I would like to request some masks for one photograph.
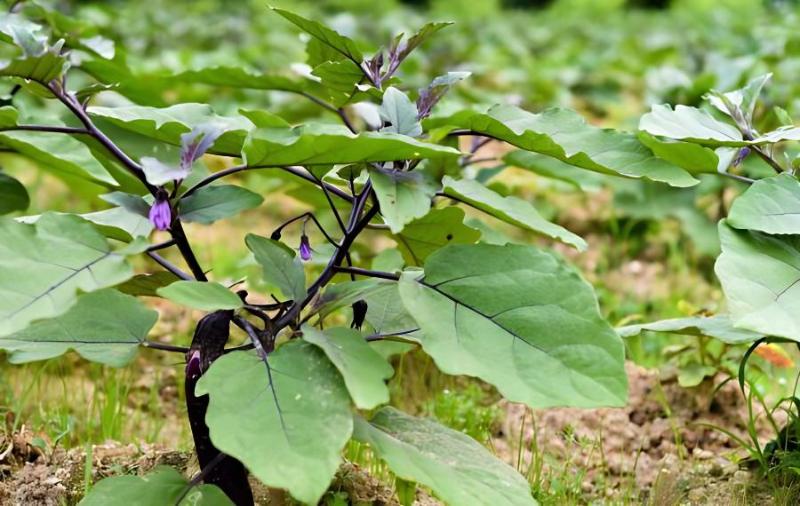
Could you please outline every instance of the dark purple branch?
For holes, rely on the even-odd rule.
[[[141,344],[143,347],[148,348],[164,351],[183,353],[184,354],[188,352],[189,348],[181,346],[173,345],[165,343],[150,341],[143,341]]]
[[[147,251],[146,254],[163,267],[168,271],[175,275],[181,279],[186,280],[191,280],[192,277],[170,262],[159,255],[153,251]]]
[[[55,133],[78,134],[89,134],[89,131],[85,129],[79,128],[60,126],[40,125],[15,125],[17,126],[1,127],[0,131],[27,131],[48,132]]]
[[[334,271],[342,273],[349,273],[357,275],[398,281],[400,278],[399,274],[394,273],[370,270],[357,267],[334,266]]]

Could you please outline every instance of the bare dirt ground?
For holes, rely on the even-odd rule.
[[[722,433],[697,424],[703,422],[720,425],[739,435],[745,435],[746,407],[735,383],[729,383],[712,396],[708,388],[683,389],[671,378],[629,364],[630,400],[625,408],[585,410],[561,408],[534,412],[535,426],[531,422],[531,411],[517,404],[503,403],[505,415],[491,443],[499,456],[523,472],[536,472],[536,459],[541,459],[540,475],[578,480],[580,497],[575,503],[626,503],[662,505],[776,504],[772,497],[754,485],[752,473],[735,462],[742,456],[732,441]],[[144,473],[159,465],[174,466],[189,476],[196,472],[196,463],[191,455],[154,445],[124,445],[113,442],[93,446],[90,459],[83,448],[57,449],[48,455],[31,444],[35,435],[23,429],[10,441],[2,441],[2,459],[0,463],[0,504],[56,506],[77,503],[84,493],[87,471],[93,482],[116,474]],[[331,492],[353,504],[398,505],[392,489],[352,463],[345,463],[331,486]],[[253,482],[258,504],[283,504],[282,495]],[[418,490],[416,505],[440,504],[422,490]],[[769,432],[761,430],[765,440]]]

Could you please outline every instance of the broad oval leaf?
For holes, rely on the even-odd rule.
[[[196,387],[196,395],[209,394],[209,405],[206,420],[212,441],[218,449],[238,459],[260,480],[268,486],[286,489],[295,499],[315,505],[326,490],[341,461],[340,452],[352,434],[352,418],[349,396],[339,373],[318,347],[299,339],[283,344],[264,361],[253,353],[233,352],[219,358],[203,376]]]
[[[14,364],[57,357],[71,349],[88,360],[116,367],[124,366],[134,357],[138,346],[145,338],[157,320],[158,313],[146,307],[136,298],[113,289],[103,289],[80,296],[75,304],[65,313],[50,319],[37,320],[24,329],[0,338],[0,347],[10,353],[9,361]]]
[[[286,10],[277,8],[273,8],[274,11],[328,47],[350,60],[357,65],[361,65],[363,58],[362,54],[354,41],[342,35],[330,28],[318,22],[308,19]]]
[[[0,336],[23,329],[32,320],[56,316],[63,313],[76,302],[78,291],[88,292],[112,286],[128,279],[133,275],[132,269],[122,254],[111,249],[105,238],[86,221],[73,215],[58,215],[49,213],[41,216],[35,224],[24,224],[8,219],[0,219],[0,287]]]
[[[537,115],[512,106],[494,106],[487,112],[463,111],[449,117],[432,119],[425,122],[429,129],[444,126],[468,129],[478,135],[484,135],[501,140],[525,150],[543,154],[582,168],[602,173],[635,178],[646,178],[680,187],[693,186],[699,182],[686,171],[654,156],[633,134],[603,129],[588,125],[583,118],[573,111],[558,108],[548,109]]]
[[[690,106],[677,105],[674,110],[667,105],[653,104],[651,112],[644,114],[640,120],[639,129],[652,135],[718,146],[743,146],[747,144],[743,139],[742,133],[734,126],[716,119],[707,112]]]
[[[178,304],[205,311],[226,310],[238,309],[242,307],[243,303],[239,296],[221,284],[214,282],[207,282],[184,280],[179,280],[165,287],[156,289],[157,294]]]
[[[422,127],[419,122],[417,106],[410,100],[406,94],[394,87],[390,87],[385,90],[382,103],[379,110],[381,118],[387,125],[382,128],[382,131],[388,132],[392,132],[413,137],[419,137],[422,133]]]
[[[303,339],[319,347],[339,371],[354,403],[359,409],[372,409],[382,404],[389,402],[389,390],[384,382],[394,374],[394,370],[384,358],[371,348],[360,333],[352,329],[340,327],[335,327],[322,331],[305,324],[302,329],[303,333]]]
[[[503,197],[475,180],[465,179],[456,180],[449,176],[445,176],[443,180],[443,193],[448,196],[458,201],[463,202],[503,221],[561,241],[572,246],[581,251],[586,248],[586,242],[580,237],[566,229],[544,219],[532,205],[521,199],[512,196],[508,197]]]
[[[369,445],[376,455],[386,462],[392,471],[402,479],[419,483],[428,487],[448,505],[457,506],[485,505],[534,506],[538,503],[531,497],[529,483],[512,467],[496,458],[485,448],[467,435],[443,426],[432,420],[410,416],[391,407],[380,409],[369,422],[356,415],[354,438]]]
[[[284,294],[296,301],[302,301],[307,293],[305,282],[305,273],[299,258],[295,252],[282,243],[278,241],[253,234],[248,234],[245,239],[246,245],[254,255],[256,260],[262,267],[263,277],[265,281],[278,287]]]
[[[458,207],[451,206],[441,209],[434,209],[424,216],[406,225],[400,234],[394,236],[401,254],[410,265],[421,265],[428,256],[437,250],[449,244],[468,244],[477,242],[482,235],[479,231],[464,224],[465,212]]]
[[[194,485],[181,501],[176,503],[188,488],[190,482],[174,468],[163,466],[144,476],[136,476],[132,475],[111,477],[102,480],[93,486],[89,494],[80,501],[79,506],[233,506],[233,504],[223,491],[214,485],[206,484]]]
[[[209,185],[201,188],[187,197],[181,200],[180,209],[180,215],[183,221],[210,224],[216,221],[234,216],[245,210],[257,207],[264,201],[262,196],[244,188],[233,185]]]
[[[776,176],[758,180],[733,202],[727,222],[730,226],[740,229],[755,230],[771,234],[800,234],[800,183],[795,176],[785,173]]]
[[[767,335],[778,336],[800,341],[800,239],[796,236],[773,237],[759,232],[733,229],[724,219],[719,225],[719,233],[723,251],[715,265],[715,272],[720,281],[727,300],[730,314],[735,326]]]
[[[393,233],[399,233],[407,224],[415,219],[424,217],[430,209],[432,199],[436,193],[437,186],[430,176],[422,171],[405,172],[401,171],[387,171],[370,167],[369,172],[380,206],[382,217]]]
[[[309,124],[288,129],[284,128],[265,128],[253,130],[245,143],[243,155],[249,166],[268,166],[340,164],[433,158],[459,156],[459,151],[449,147],[423,142],[407,136],[386,132],[365,132],[354,134],[341,125],[318,124]]]
[[[423,332],[418,341],[444,373],[476,376],[496,386],[506,399],[536,408],[554,406],[591,407],[609,405],[624,405],[627,394],[627,379],[624,370],[624,353],[621,339],[601,316],[593,290],[575,270],[553,255],[527,245],[450,245],[427,258],[423,279],[413,272],[405,273],[399,284],[402,301]]]

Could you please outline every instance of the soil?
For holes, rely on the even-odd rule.
[[[769,489],[757,486],[752,474],[741,462],[743,455],[734,442],[720,432],[698,424],[704,422],[721,426],[740,436],[746,435],[747,408],[735,383],[729,382],[714,394],[708,386],[685,390],[673,378],[628,363],[630,397],[627,407],[586,410],[558,408],[532,412],[535,424],[531,423],[531,410],[517,404],[502,402],[505,415],[490,443],[498,455],[523,473],[536,469],[537,459],[542,459],[539,474],[552,489],[556,481],[571,480],[577,484],[579,503],[629,502],[658,505],[774,504]],[[87,456],[84,448],[58,449],[47,455],[32,443],[36,436],[23,428],[11,441],[0,441],[0,505],[54,505],[77,504],[84,492]],[[114,475],[147,472],[157,465],[171,465],[189,476],[197,472],[197,464],[192,455],[153,445],[126,445],[110,442],[91,447],[91,481]],[[344,463],[331,486],[330,496],[354,504],[399,505],[391,488],[352,463]],[[253,480],[254,493],[259,505],[285,503],[282,493],[264,487]],[[440,503],[419,489],[415,505],[426,506]],[[766,427],[760,427],[761,440],[766,441],[770,433]]]

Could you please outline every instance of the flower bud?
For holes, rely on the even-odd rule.
[[[738,167],[750,153],[751,151],[749,147],[742,147],[738,152],[732,164],[734,167]]]
[[[172,219],[172,212],[169,201],[166,199],[161,199],[159,196],[151,207],[149,214],[149,219],[156,229],[161,231],[166,230],[170,227]]]
[[[308,237],[304,233],[300,240],[299,253],[300,257],[303,261],[307,261],[311,260],[312,256],[312,251]]]

